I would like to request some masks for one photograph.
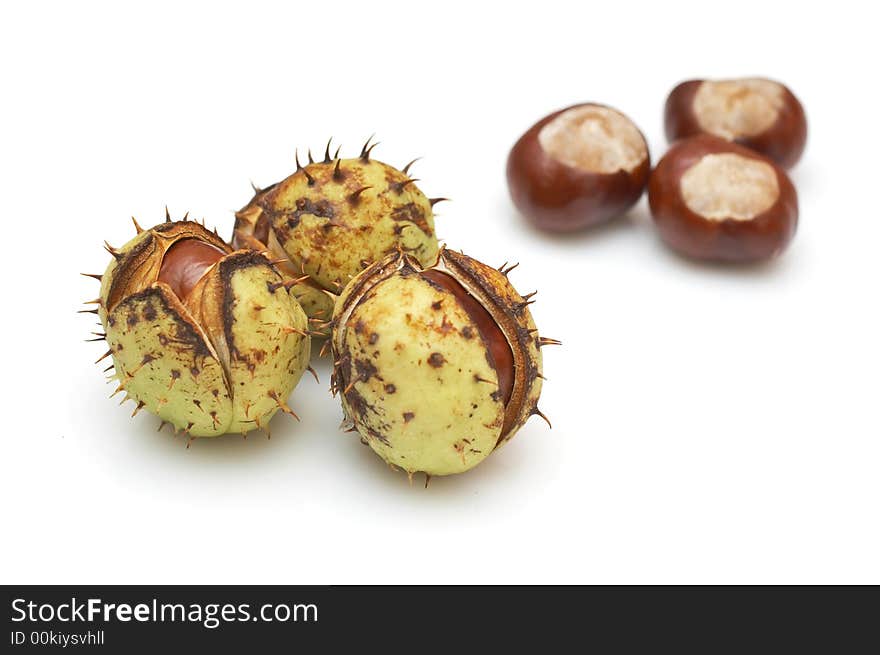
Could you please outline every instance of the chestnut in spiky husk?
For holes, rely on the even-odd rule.
[[[267,249],[279,257],[287,257],[286,272],[291,275],[308,277],[292,289],[310,318],[328,322],[335,296],[365,265],[381,259],[391,252],[402,249],[424,264],[436,258],[438,244],[434,229],[432,206],[442,198],[428,199],[416,186],[408,174],[411,163],[400,170],[371,158],[372,147],[367,141],[358,158],[340,159],[337,153],[331,157],[329,141],[322,161],[314,162],[310,152],[308,163],[303,167],[296,155],[297,170],[285,180],[257,192],[250,202],[237,213],[232,242],[234,246]]]
[[[111,356],[118,388],[137,403],[136,414],[142,407],[196,438],[267,427],[268,422],[278,409],[294,414],[285,402],[308,365],[310,346],[306,314],[286,290],[290,285],[264,254],[250,250],[233,251],[218,235],[189,220],[173,222],[166,216],[166,222],[148,230],[139,229],[136,237],[120,248],[107,247],[113,258],[103,275],[95,276],[101,280],[101,296],[95,301],[109,349],[101,359]]]
[[[486,458],[494,449],[510,439],[531,415],[542,415],[537,406],[543,377],[540,347],[556,341],[539,337],[529,309],[531,295],[519,296],[507,279],[508,269],[497,270],[464,255],[444,248],[430,265],[424,266],[415,258],[399,251],[372,265],[351,281],[336,301],[331,341],[334,358],[333,390],[341,394],[345,419],[385,461],[411,474],[420,471],[432,476],[465,472]]]

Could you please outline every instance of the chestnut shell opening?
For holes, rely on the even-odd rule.
[[[503,332],[487,310],[455,279],[447,273],[434,269],[421,271],[421,275],[453,294],[474,323],[487,348],[488,359],[498,375],[499,387],[505,408],[508,406],[513,392],[515,371],[513,352]]]
[[[184,302],[206,272],[227,253],[214,246],[194,238],[187,238],[176,242],[165,252],[158,276],[158,281],[168,284],[179,299]]]
[[[253,237],[263,244],[268,244],[269,239],[270,219],[266,213],[261,213],[254,226]]]

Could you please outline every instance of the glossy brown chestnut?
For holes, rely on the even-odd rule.
[[[625,212],[639,199],[645,187],[650,169],[650,155],[644,136],[630,119],[615,109],[599,104],[587,103],[577,105],[552,113],[531,127],[513,146],[507,161],[507,177],[510,196],[520,212],[539,228],[557,232],[575,231],[608,221]]]
[[[702,133],[707,133],[742,144],[767,156],[786,168],[792,168],[801,157],[806,143],[807,133],[806,117],[801,103],[786,86],[778,82],[762,78],[747,78],[732,80],[692,80],[683,82],[674,88],[667,98],[664,117],[666,136],[670,142]]]
[[[170,286],[180,300],[185,302],[192,291],[208,270],[212,266],[224,257],[227,253],[213,245],[193,238],[187,238],[174,243],[165,253],[158,276],[158,281],[164,282]]]
[[[770,258],[783,251],[795,234],[798,211],[796,191],[786,173],[772,160],[748,148],[711,135],[699,135],[676,142],[659,162],[651,174],[648,189],[649,202],[653,217],[662,238],[673,249],[687,256],[700,259],[731,262],[748,262]]]

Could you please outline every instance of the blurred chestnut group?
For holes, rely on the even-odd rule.
[[[807,130],[805,113],[800,102],[785,85],[762,77],[731,80],[691,80],[678,84],[667,97],[664,116],[665,133],[672,145],[652,172],[648,145],[640,129],[621,111],[598,103],[582,103],[551,113],[530,127],[513,146],[506,163],[509,192],[516,207],[537,228],[554,232],[573,232],[609,221],[631,209],[648,187],[650,209],[662,241],[682,255],[699,259],[730,262],[746,262],[770,258],[782,252],[795,234],[798,216],[797,193],[784,169],[794,167],[805,149]]]

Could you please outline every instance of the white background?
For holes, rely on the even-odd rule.
[[[878,171],[876,22],[857,3],[569,3],[443,4],[336,2],[222,5],[71,3],[6,5],[0,17],[3,322],[0,581],[7,583],[392,583],[396,582],[773,583],[880,583],[878,379]],[[103,345],[82,343],[94,321],[75,312],[98,288],[78,272],[101,272],[108,261],[101,240],[120,245],[132,235],[131,214],[146,226],[162,220],[165,203],[177,217],[188,210],[229,236],[234,211],[250,198],[249,180],[264,186],[292,172],[294,147],[321,150],[330,135],[352,156],[373,131],[383,143],[373,154],[397,165],[424,154],[413,170],[426,194],[454,198],[438,207],[438,233],[450,244],[490,263],[522,262],[511,277],[522,293],[540,289],[534,315],[543,333],[566,344],[544,352],[547,382],[541,404],[555,428],[534,419],[501,451],[467,474],[411,486],[338,426],[342,411],[327,392],[327,366],[320,364],[321,385],[306,377],[289,401],[304,421],[275,418],[271,442],[261,435],[197,441],[189,450],[145,412],[130,420],[132,404],[119,408],[94,361]],[[503,174],[507,151],[522,131],[551,110],[579,101],[603,101],[628,113],[645,132],[656,160],[665,148],[661,119],[665,95],[681,78],[757,75],[786,81],[806,105],[810,130],[808,150],[792,176],[800,192],[801,224],[790,251],[770,264],[737,270],[689,263],[663,249],[643,203],[615,224],[577,236],[550,238],[530,230],[510,207]]]

